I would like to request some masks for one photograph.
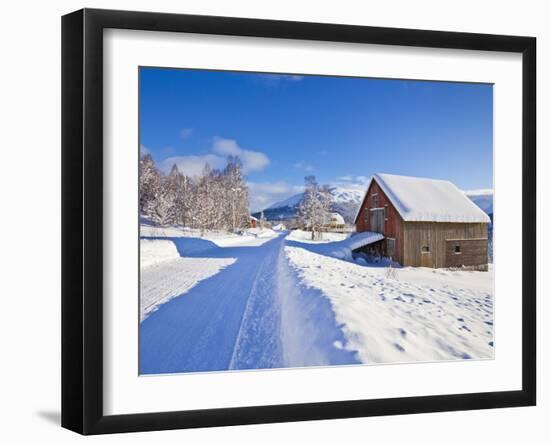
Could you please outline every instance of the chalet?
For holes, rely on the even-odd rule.
[[[376,232],[384,235],[384,239],[368,248],[375,248],[378,253],[390,257],[404,266],[447,267],[468,267],[487,271],[488,257],[488,226],[491,219],[454,185],[449,181],[384,174],[375,174],[368,185],[365,196],[354,219],[357,232]]]
[[[252,228],[256,228],[258,225],[258,219],[256,217],[252,216],[250,216],[249,219],[250,227]]]
[[[345,227],[345,221],[341,214],[340,214],[336,212],[332,212],[329,214],[328,221],[326,228],[329,230],[343,230]]]

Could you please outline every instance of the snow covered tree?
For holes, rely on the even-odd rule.
[[[169,180],[166,176],[161,179],[162,184],[160,190],[157,196],[152,214],[152,220],[161,226],[166,226],[175,224],[176,220],[176,207],[175,202],[176,194],[169,184]]]
[[[223,174],[224,178],[225,200],[226,214],[230,230],[233,232],[247,225],[249,212],[248,203],[248,190],[242,170],[242,166],[239,157],[229,156],[227,165],[224,170]]]
[[[321,230],[322,226],[328,222],[330,215],[330,194],[328,186],[320,186],[317,182],[315,176],[307,176],[305,179],[305,188],[304,196],[299,206],[299,215],[302,225],[306,228],[311,230],[312,234],[312,240],[320,239],[322,235]]]
[[[195,226],[201,230],[201,236],[208,229],[210,210],[211,205],[209,201],[210,197],[210,182],[211,168],[207,163],[203,170],[202,176],[199,178],[194,197],[193,212],[195,220]]]
[[[208,178],[210,184],[209,193],[209,229],[224,230],[228,228],[228,223],[226,213],[226,208],[228,204],[227,199],[227,189],[224,175],[219,169],[215,169],[210,172],[210,176]]]
[[[172,196],[175,207],[175,215],[174,213],[175,222],[184,226],[188,225],[190,221],[190,217],[192,194],[193,189],[190,178],[180,172],[176,164],[174,164],[166,182],[166,185],[169,189],[169,193],[173,194]]]
[[[169,174],[165,176],[157,169],[151,156],[147,154],[140,159],[140,213],[148,217],[154,222],[163,226],[178,224],[200,229],[202,234],[209,230],[215,229],[237,231],[247,226],[249,213],[248,202],[248,191],[240,160],[236,157],[229,157],[227,165],[223,170],[213,169],[206,163],[200,176],[191,178],[181,173],[175,163],[172,167]]]
[[[139,192],[139,197],[140,213],[147,216],[152,216],[156,204],[156,200],[161,188],[161,176],[150,154],[146,154],[140,157]]]

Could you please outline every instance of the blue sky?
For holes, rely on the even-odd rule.
[[[493,100],[492,85],[418,81],[245,73],[149,68],[140,68],[140,141],[143,151],[150,152],[160,168],[167,172],[175,162],[185,174],[198,174],[206,162],[215,167],[223,167],[228,154],[239,155],[243,163],[250,189],[251,210],[255,211],[300,192],[305,175],[315,175],[320,182],[361,188],[372,174],[378,172],[446,179],[466,190],[492,187],[493,139],[492,118]]]

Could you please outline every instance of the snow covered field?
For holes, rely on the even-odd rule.
[[[291,264],[306,286],[318,289],[327,297],[346,338],[345,349],[357,352],[361,363],[388,363],[395,362],[445,360],[493,357],[493,270],[488,272],[439,270],[424,268],[393,268],[390,272],[386,267],[365,266],[313,252],[305,248],[286,245],[285,250]]]
[[[202,258],[198,259],[181,257],[172,241],[168,240],[140,240],[140,321],[142,321],[162,304],[177,296],[185,293],[201,281],[209,278],[216,274],[226,267],[234,263],[236,259],[226,258]]]
[[[179,227],[161,228],[143,225],[141,231],[140,374],[335,365],[493,358],[493,269],[486,272],[437,270],[424,268],[387,268],[382,264],[367,264],[363,259],[353,260],[351,252],[359,243],[378,240],[377,234],[369,233],[354,234],[324,233],[322,241],[311,241],[311,233],[300,231],[285,232],[254,228],[239,234],[211,232],[201,238],[200,232]]]

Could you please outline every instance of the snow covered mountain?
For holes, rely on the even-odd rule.
[[[336,212],[337,212],[343,216],[346,223],[352,224],[358,208],[364,198],[365,190],[358,188],[352,188],[332,187],[330,190],[332,197],[332,205],[331,209]]]
[[[332,202],[331,207],[332,210],[341,214],[347,223],[352,223],[357,209],[363,198],[364,194],[364,190],[357,188],[347,188],[336,186],[332,186],[330,190]],[[291,218],[296,215],[299,205],[303,198],[304,193],[299,193],[284,200],[271,205],[263,211],[264,215],[267,220],[282,220]],[[260,216],[257,212],[254,216]]]
[[[489,253],[489,261],[492,262],[493,256],[493,194],[493,189],[481,189],[475,190],[464,191],[465,195],[469,198],[491,218],[491,222],[488,227],[489,245],[488,243]]]
[[[490,215],[493,214],[493,189],[482,189],[478,190],[463,191],[478,207],[479,207],[485,212]]]
[[[299,204],[303,197],[304,193],[301,193],[294,195],[286,199],[275,203],[269,206],[268,208],[264,209],[264,211],[269,210],[288,207],[293,207]]]

